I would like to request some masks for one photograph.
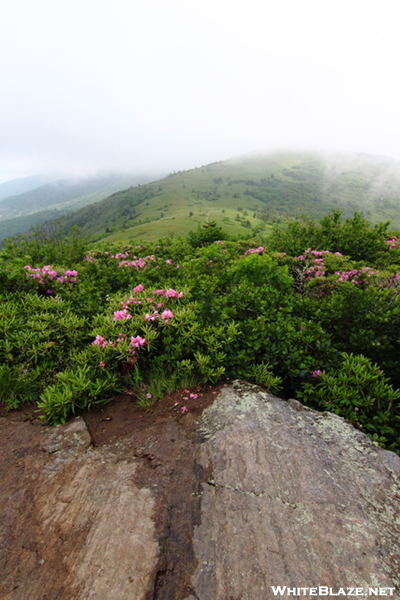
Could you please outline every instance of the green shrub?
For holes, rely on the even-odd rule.
[[[297,392],[297,398],[305,403],[317,408],[335,413],[361,428],[380,444],[394,450],[400,450],[400,390],[395,390],[381,369],[364,356],[342,353],[343,360],[337,369],[329,371],[314,371],[315,383],[305,382],[302,391]]]

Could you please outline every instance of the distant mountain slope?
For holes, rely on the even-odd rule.
[[[119,189],[149,181],[153,177],[149,175],[137,174],[126,175],[114,174],[101,177],[92,177],[79,180],[73,180],[67,179],[54,182],[15,196],[10,197],[0,201],[0,239],[19,233],[27,231],[31,226],[39,225],[47,220],[52,220],[94,202],[98,202]]]
[[[318,221],[333,208],[340,209],[344,217],[350,217],[357,209],[372,223],[391,220],[393,228],[400,228],[400,162],[388,158],[363,155],[351,156],[288,151],[262,155],[249,155],[170,175],[159,181],[119,191],[101,201],[86,206],[61,218],[62,229],[66,232],[77,224],[83,233],[90,230],[94,240],[127,241],[131,238],[153,240],[173,232],[177,235],[184,235],[209,219],[214,220],[230,233],[243,233],[243,227],[250,233],[260,233],[265,235],[273,228],[282,226],[292,219],[304,215]]]
[[[32,175],[34,176],[23,177],[0,183],[0,200],[1,200],[10,196],[21,194],[28,191],[49,183],[58,178],[49,176],[41,175]]]

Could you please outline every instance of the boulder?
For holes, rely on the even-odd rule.
[[[348,593],[352,587],[361,595],[385,591],[387,596],[400,597],[400,458],[395,454],[378,448],[368,437],[335,415],[313,411],[293,400],[283,401],[256,387],[241,381],[222,386],[213,403],[200,415],[164,416],[101,446],[94,447],[82,417],[52,429],[28,422],[0,419],[1,444],[0,469],[0,599],[9,600],[261,600],[290,595],[311,598]]]

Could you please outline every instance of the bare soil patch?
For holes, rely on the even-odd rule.
[[[159,400],[148,410],[141,408],[135,401],[133,396],[125,394],[120,395],[103,407],[82,415],[92,438],[93,445],[97,447],[124,437],[137,430],[142,430],[158,422],[162,422],[171,417],[183,425],[188,416],[198,417],[215,399],[221,384],[212,386],[178,389]]]

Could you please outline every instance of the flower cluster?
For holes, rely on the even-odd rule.
[[[31,278],[37,280],[39,284],[43,285],[51,281],[57,281],[62,284],[69,283],[75,283],[77,276],[77,270],[67,270],[62,273],[61,272],[58,276],[57,272],[48,265],[46,265],[41,268],[33,268],[27,265],[23,267],[26,269],[26,275]],[[48,293],[52,293],[50,289]]]
[[[310,261],[314,264],[307,271],[307,280],[318,277],[323,278],[326,274],[324,268],[323,255],[331,254],[329,250],[319,251],[315,251],[308,248],[305,253],[305,256],[301,255],[295,258],[295,260],[306,261],[304,260]],[[343,272],[336,271],[337,281],[340,283],[347,281],[355,285],[359,284],[361,279],[364,283],[366,281],[365,277],[370,278],[380,272],[378,271],[374,271],[368,267],[363,267],[359,269],[354,269],[347,271],[341,271]],[[336,252],[333,254],[342,258],[343,256],[340,252]]]
[[[129,305],[136,304],[141,304],[143,299],[138,299],[136,295],[141,293],[144,289],[142,284],[138,284],[134,289],[128,300],[121,302],[122,309],[114,312],[113,315],[113,320],[116,321],[120,320],[131,319],[132,315],[128,313]],[[145,314],[143,318],[144,321],[154,321],[160,318],[162,322],[167,325],[170,319],[175,317],[170,309],[165,309],[160,315],[157,309],[163,308],[163,302],[159,302],[154,306],[150,306],[151,312]],[[152,293],[152,297],[147,297],[144,299],[150,303],[161,296],[165,296],[166,299],[173,298],[182,298],[183,294],[182,292],[178,292],[170,287],[168,290],[157,289]]]
[[[335,274],[338,278],[337,281],[341,283],[346,280],[353,284],[357,285],[360,283],[359,278],[365,276],[369,278],[379,273],[378,271],[374,271],[368,267],[363,267],[360,269],[353,269],[349,271],[335,272]]]
[[[385,243],[389,244],[389,249],[392,249],[396,248],[397,240],[397,237],[395,236],[391,239],[386,241]],[[398,247],[400,247],[400,246],[397,246]]]
[[[141,317],[145,322],[157,320],[164,325],[168,325],[169,321],[174,318],[174,314],[170,309],[165,307],[166,300],[171,299],[179,299],[183,296],[182,292],[178,292],[172,288],[154,290],[149,296],[145,296],[143,284],[139,284],[133,288],[132,293],[127,300],[121,302],[121,309],[114,312],[113,317],[114,322],[132,319],[132,315],[128,312],[131,305],[140,305],[145,302],[150,302],[150,311]],[[137,350],[146,344],[146,338],[137,335],[130,337],[129,347],[126,351],[127,353],[127,362],[124,367],[125,373],[128,365],[132,368],[136,361],[137,357],[133,358]],[[116,341],[107,341],[102,335],[96,335],[93,345],[100,349],[111,347],[118,348],[119,344],[127,339],[127,334],[123,333],[119,333]],[[102,369],[106,364],[101,360],[99,365]],[[164,309],[160,313],[157,309]],[[164,302],[158,302],[164,298]]]
[[[130,340],[132,346],[126,351],[129,353],[134,355],[136,353],[135,349],[142,347],[145,343],[146,339],[139,336],[132,336]],[[102,349],[108,346],[114,347],[114,343],[111,341],[106,341],[103,336],[97,335],[93,343],[93,345]],[[116,341],[115,346],[117,347],[119,343],[126,339],[126,334],[120,332],[118,338]],[[134,365],[134,360],[131,356],[128,360],[131,367]],[[105,368],[105,363],[100,360],[99,365],[101,368]]]
[[[245,254],[246,255],[254,254],[255,253],[260,254],[264,251],[264,247],[260,246],[257,248],[251,248],[246,251]]]

